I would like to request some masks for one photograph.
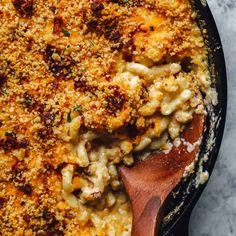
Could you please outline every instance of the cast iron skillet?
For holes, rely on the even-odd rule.
[[[192,0],[193,9],[197,12],[197,21],[202,32],[206,44],[208,48],[209,56],[209,66],[213,80],[215,81],[215,85],[218,95],[218,99],[219,101],[217,106],[213,107],[213,111],[208,114],[206,121],[206,125],[202,144],[200,148],[199,159],[203,158],[204,154],[208,156],[208,160],[204,164],[204,170],[207,170],[210,175],[213,170],[222,140],[226,116],[227,98],[227,89],[226,72],[224,56],[220,38],[213,16],[205,0]],[[207,184],[201,185],[197,188],[195,186],[196,173],[192,175],[178,186],[175,192],[177,192],[176,197],[172,196],[167,210],[166,211],[165,215],[171,215],[170,219],[167,223],[163,222],[161,228],[161,236],[188,236],[188,228],[189,220],[192,210],[197,202],[206,185]],[[182,206],[177,212],[171,213],[176,206]],[[212,138],[214,139],[210,146],[206,144]],[[218,116],[215,120],[214,115]],[[197,163],[198,169],[200,164]]]

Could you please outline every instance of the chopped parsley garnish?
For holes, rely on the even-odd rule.
[[[62,29],[63,34],[67,37],[70,37],[71,33],[70,35],[70,32],[64,29]]]
[[[71,111],[70,111],[67,116],[67,122],[69,122],[69,124],[72,120],[71,115]]]
[[[31,100],[27,99],[26,98],[25,103],[25,104],[28,109],[31,105]]]
[[[76,107],[72,110],[75,111],[82,111],[82,106],[78,106],[80,107]]]
[[[4,95],[8,94],[7,93],[7,89],[5,88],[1,88],[1,93]]]
[[[64,56],[65,53],[68,48],[70,48],[70,45],[67,45],[63,50],[62,54],[60,55],[63,56]]]
[[[8,137],[12,137],[13,136],[13,132],[5,132],[5,136]]]
[[[94,41],[90,40],[89,41],[90,46],[94,46],[95,45]]]

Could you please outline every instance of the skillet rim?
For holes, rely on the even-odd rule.
[[[209,60],[209,66],[213,65],[216,73],[216,79],[215,83],[219,101],[218,105],[214,109],[214,114],[221,114],[217,116],[220,118],[218,125],[215,130],[215,141],[212,150],[211,149],[208,155],[209,159],[204,166],[204,169],[208,171],[210,177],[213,171],[217,158],[220,148],[223,137],[225,125],[227,108],[227,78],[226,67],[223,49],[219,33],[213,16],[207,2],[199,0],[191,0],[191,5],[192,3],[194,9],[197,13],[197,21],[199,26],[201,30],[206,29],[206,35],[203,34],[204,40],[208,48]],[[197,188],[191,188],[187,194],[187,199],[184,200],[184,207],[178,213],[174,215],[173,219],[163,227],[160,235],[167,236],[176,236],[180,235],[183,236],[188,235],[188,226],[191,213],[194,207],[198,201],[202,193],[206,186],[208,181]],[[199,156],[203,155],[206,147],[205,145],[201,145],[200,152]],[[203,142],[207,140],[209,135],[208,132],[204,134]],[[189,185],[191,180],[187,180]],[[210,121],[209,116],[206,120]],[[212,76],[212,70],[211,73]]]

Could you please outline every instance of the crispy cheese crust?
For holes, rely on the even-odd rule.
[[[205,114],[203,94],[207,94],[211,90],[205,45],[200,32],[195,22],[195,16],[187,0],[70,0],[0,0],[0,235],[121,235],[130,235],[132,217],[130,205],[117,173],[116,164],[122,162],[128,166],[133,163],[135,154],[147,149],[167,151],[170,147],[170,140],[177,139],[185,124],[190,121],[193,113]]]

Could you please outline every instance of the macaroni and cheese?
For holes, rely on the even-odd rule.
[[[0,235],[38,235],[129,236],[131,231],[132,215],[130,204],[117,170],[118,163],[131,166],[137,158],[148,151],[159,151],[168,152],[194,114],[206,114],[206,95],[212,91],[205,44],[195,20],[195,14],[187,0],[4,0],[0,0],[0,231]]]

